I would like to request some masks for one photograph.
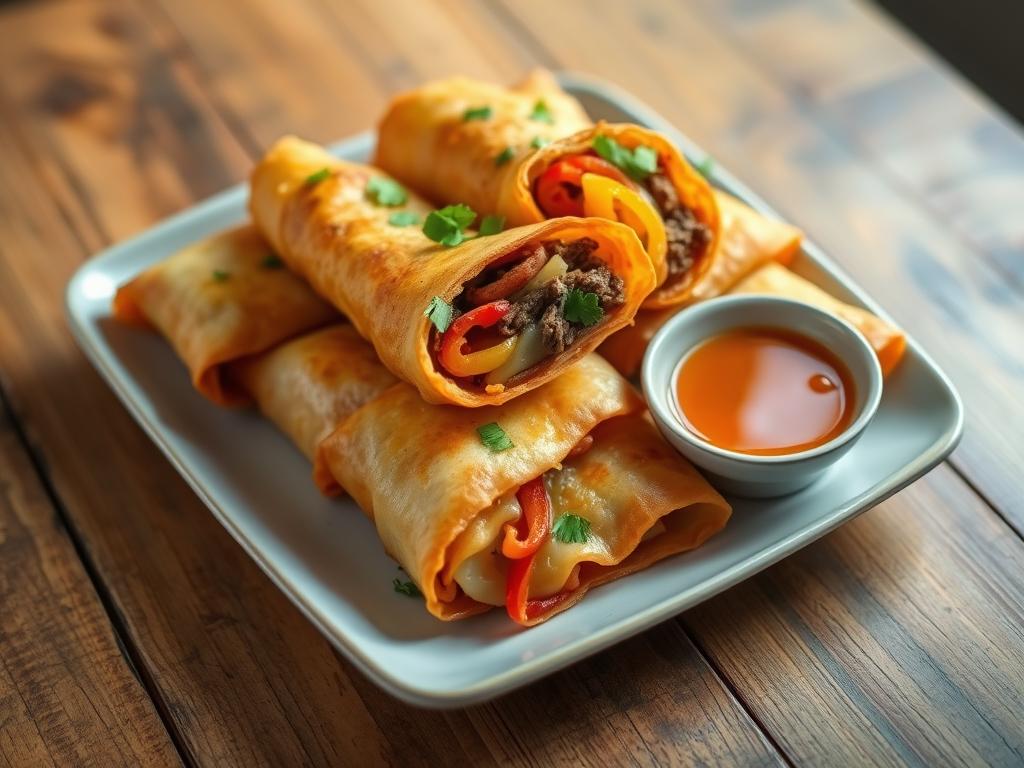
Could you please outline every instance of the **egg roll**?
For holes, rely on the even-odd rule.
[[[658,433],[635,390],[598,355],[588,355],[551,382],[501,406],[468,409],[425,403],[410,386],[399,383],[359,410],[322,443],[326,466],[372,519],[387,552],[398,561],[422,593],[429,612],[442,620],[459,619],[503,605],[514,620],[529,627],[575,604],[590,588],[643,568],[667,556],[696,548],[725,525],[732,508]]]
[[[802,232],[788,223],[764,216],[726,192],[715,189],[714,193],[721,216],[722,231],[709,269],[697,281],[686,304],[708,299],[724,294],[745,276],[768,262],[789,264],[799,251],[802,240]],[[639,369],[646,349],[654,335],[680,308],[673,307],[659,310],[642,309],[635,317],[634,324],[610,336],[597,350],[623,375],[632,377]]]
[[[730,293],[743,294],[765,294],[793,299],[816,307],[847,321],[862,333],[876,352],[884,376],[890,374],[902,359],[906,346],[906,338],[903,331],[862,308],[842,302],[807,280],[778,264],[769,263],[763,266],[734,287]]]
[[[321,455],[321,442],[359,408],[396,383],[397,379],[381,364],[372,347],[348,323],[338,323],[291,340],[267,352],[235,362],[230,366],[229,375],[256,403],[263,415],[283,431],[313,464],[313,478],[321,492],[329,496],[340,494],[341,487],[326,468]]]
[[[195,388],[216,404],[232,406],[249,403],[249,396],[225,377],[225,364],[268,349],[293,336],[336,319],[337,311],[288,270],[254,227],[244,226],[215,235],[189,246],[153,266],[118,289],[113,302],[114,317],[123,322],[152,326],[165,336],[187,367]]]
[[[646,308],[677,306],[687,300],[697,282],[711,267],[721,222],[711,187],[666,137],[656,131],[629,124],[590,123],[581,110],[564,105],[568,97],[549,76],[534,74],[533,79],[547,77],[546,95],[539,99],[517,87],[508,89],[461,77],[429,83],[394,98],[379,125],[375,164],[433,200],[465,204],[482,213],[502,215],[511,225],[524,225],[559,216],[595,216],[622,221],[636,230],[654,265],[658,286],[644,302]]]
[[[254,221],[289,266],[345,315],[361,335],[372,343],[384,365],[395,375],[413,385],[427,402],[477,407],[503,403],[554,378],[593,349],[610,334],[630,323],[641,302],[654,287],[654,271],[633,229],[608,220],[564,218],[467,239],[451,248],[428,239],[420,227],[395,224],[395,209],[421,220],[432,208],[408,191],[397,209],[372,200],[371,186],[391,182],[377,169],[336,159],[320,147],[289,136],[280,140],[257,165],[252,175],[250,205]]]

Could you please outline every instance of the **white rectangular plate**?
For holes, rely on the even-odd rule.
[[[82,267],[67,286],[68,321],[84,351],[143,428],[231,534],[270,577],[340,651],[381,687],[412,704],[448,708],[482,701],[553,672],[697,604],[797,550],[912,482],[942,460],[955,446],[962,428],[962,405],[947,378],[912,339],[902,364],[887,382],[878,415],[851,452],[823,478],[797,495],[769,501],[733,500],[736,512],[726,529],[698,551],[668,559],[644,571],[592,591],[579,605],[538,627],[522,631],[500,611],[461,622],[443,623],[428,615],[420,602],[393,592],[396,564],[385,555],[370,523],[350,500],[325,500],[314,487],[307,462],[280,433],[254,413],[221,410],[198,396],[171,348],[157,335],[121,326],[111,319],[110,302],[115,286],[186,245],[244,220],[246,189],[240,184],[95,257]],[[670,134],[696,163],[706,155],[650,110],[604,85],[566,74],[561,80],[595,118],[642,123]],[[814,246],[807,243],[795,269],[836,296],[886,315]],[[367,160],[374,138],[365,133],[334,146],[335,153],[351,160]],[[770,214],[770,209],[724,171],[716,169],[714,182]]]

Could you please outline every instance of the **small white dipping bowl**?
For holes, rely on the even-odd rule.
[[[713,299],[683,310],[670,319],[653,338],[645,354],[642,369],[642,387],[657,425],[669,442],[689,460],[704,470],[713,484],[721,490],[748,497],[772,497],[794,492],[810,484],[853,446],[876,412],[882,394],[882,373],[874,351],[863,335],[847,322],[804,303],[772,296],[738,295]],[[722,333],[739,328],[766,328],[779,329],[808,337],[830,350],[846,365],[852,379],[854,391],[854,417],[849,427],[834,439],[814,448],[785,455],[753,455],[720,448],[704,440],[684,425],[675,394],[676,375],[683,359],[699,344]]]

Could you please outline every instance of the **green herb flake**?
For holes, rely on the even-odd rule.
[[[306,177],[304,184],[307,186],[313,186],[329,178],[331,174],[330,168],[324,167]]]
[[[641,145],[631,150],[624,147],[613,138],[603,135],[599,135],[594,138],[592,146],[599,156],[622,170],[631,178],[636,181],[642,181],[657,170],[658,157],[656,152],[653,148]]]
[[[561,543],[568,544],[572,543],[581,544],[586,542],[590,536],[591,524],[587,519],[572,513],[565,513],[558,518],[553,525],[551,533],[553,538]]]
[[[500,233],[504,229],[505,217],[496,215],[487,215],[482,221],[478,230],[478,236],[488,236]]]
[[[470,108],[465,111],[463,115],[463,121],[484,120],[489,119],[492,115],[493,109],[488,105],[478,107]]]
[[[421,219],[419,215],[411,211],[396,211],[389,216],[388,221],[389,224],[396,227],[406,227],[420,224]]]
[[[539,149],[550,144],[551,139],[539,136],[535,136],[529,145],[535,149]]]
[[[492,422],[481,426],[476,429],[482,444],[493,452],[502,452],[515,446],[503,429],[496,422]]]
[[[587,326],[591,326],[598,322],[603,316],[603,311],[599,304],[599,298],[595,292],[584,292],[576,288],[571,288],[567,294],[563,307],[563,316],[567,321]]]
[[[401,594],[414,598],[421,597],[422,594],[418,587],[411,581],[403,581],[398,578],[393,578],[393,588],[395,592]]]
[[[553,125],[555,121],[554,117],[545,101],[542,99],[536,101],[530,114],[528,119],[535,121]]]
[[[496,166],[501,166],[512,160],[515,155],[515,151],[513,147],[509,146],[496,156],[494,162]]]
[[[695,166],[695,168],[703,177],[710,179],[713,173],[715,165],[715,161],[710,155],[706,155],[702,162]]]
[[[273,253],[270,253],[261,262],[262,267],[269,269],[278,269],[283,268],[284,264],[280,257]]]
[[[444,333],[451,324],[453,316],[453,309],[451,305],[443,299],[435,295],[431,300],[424,312],[424,316],[427,317],[434,326],[440,333]]]
[[[466,239],[463,231],[476,219],[476,212],[464,204],[448,205],[427,215],[422,231],[429,239],[449,247],[458,245]]]
[[[397,207],[405,204],[408,199],[408,194],[402,185],[392,179],[385,177],[374,177],[367,183],[365,191],[366,198],[376,205],[387,207]]]
[[[224,282],[228,280],[231,276],[229,272],[219,269],[215,269],[212,273],[212,277],[214,281],[219,282]]]

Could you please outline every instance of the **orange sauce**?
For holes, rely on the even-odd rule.
[[[852,379],[846,366],[827,348],[802,335],[769,328],[747,328],[727,332],[707,340],[696,347],[683,359],[676,373],[675,387],[678,407],[684,425],[701,438],[720,448],[755,455],[779,455],[799,452],[824,444],[842,433],[852,421],[854,400]]]

